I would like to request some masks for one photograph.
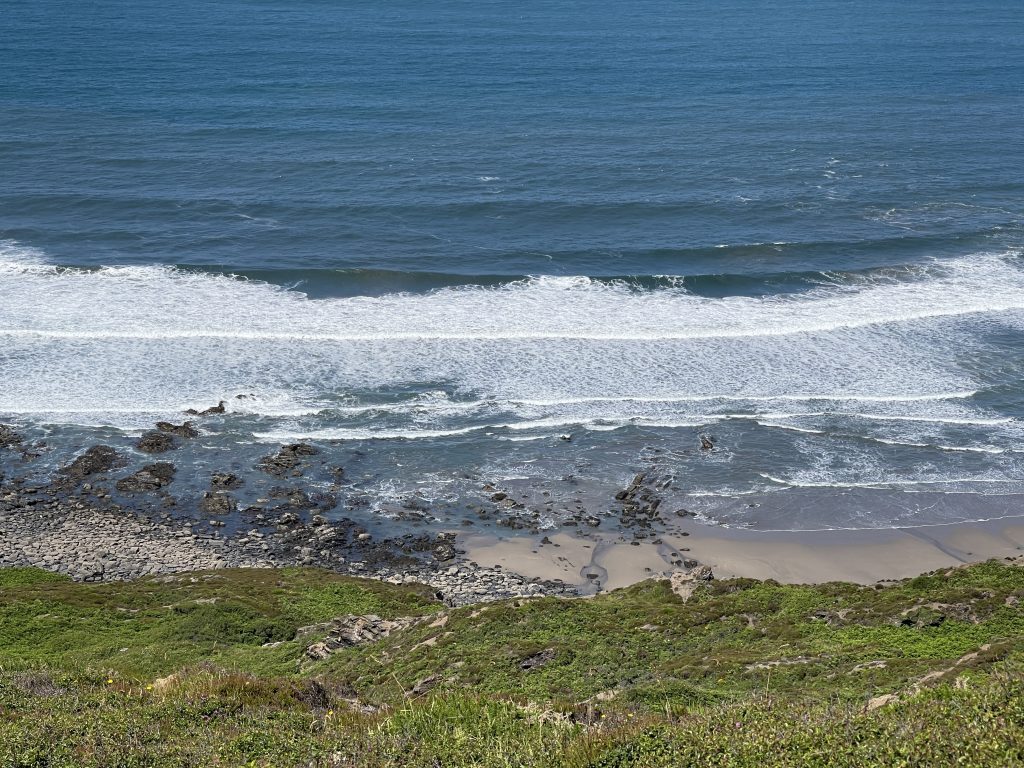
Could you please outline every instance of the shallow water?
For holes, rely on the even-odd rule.
[[[1024,112],[1024,13],[1005,0],[944,8],[885,3],[668,3],[434,4],[216,3],[10,3],[0,43],[0,168],[0,418],[51,447],[29,465],[7,458],[6,472],[43,475],[98,440],[125,447],[156,419],[181,420],[183,409],[227,401],[228,415],[205,422],[205,435],[174,453],[182,494],[195,496],[216,469],[246,468],[281,442],[308,440],[320,446],[322,466],[344,465],[352,485],[340,508],[392,524],[393,507],[424,507],[433,525],[454,523],[488,483],[546,490],[539,526],[556,526],[581,492],[598,515],[639,469],[664,476],[672,504],[725,524],[787,529],[924,524],[1007,514],[1023,491],[1024,149],[1018,117]],[[701,452],[699,434],[711,437],[716,450]]]

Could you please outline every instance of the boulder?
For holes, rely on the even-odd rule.
[[[177,447],[177,443],[172,435],[159,431],[151,431],[143,434],[135,446],[139,450],[148,453],[161,453],[169,451]]]
[[[61,474],[67,479],[73,482],[78,482],[86,477],[106,472],[114,468],[123,466],[127,463],[113,447],[103,445],[91,446],[84,454],[79,456],[69,465],[61,470]]]
[[[318,449],[310,445],[302,443],[284,445],[277,454],[265,457],[257,463],[256,468],[272,476],[281,477],[296,470],[304,457],[313,456],[319,453]]]
[[[212,493],[204,493],[200,503],[200,508],[205,514],[220,515],[225,515],[230,514],[236,510],[237,506],[233,497],[229,494],[225,492],[214,492]]]
[[[172,482],[175,474],[175,466],[168,462],[160,462],[147,465],[137,472],[116,482],[117,490],[126,493],[149,492],[160,490]]]
[[[176,425],[169,422],[161,421],[156,423],[156,428],[161,432],[184,438],[194,438],[199,435],[199,431],[193,426],[191,422],[187,421],[180,425]]]
[[[23,437],[11,427],[7,425],[0,424],[0,449],[7,448],[17,448],[23,441]]]
[[[215,406],[210,407],[204,410],[188,409],[184,412],[189,415],[200,416],[205,416],[223,414],[226,410],[224,401],[219,401],[219,403]]]
[[[243,480],[233,473],[223,472],[216,472],[211,477],[210,483],[211,488],[223,490],[235,490],[239,488],[243,485]]]
[[[455,558],[457,553],[453,545],[447,542],[440,542],[433,547],[432,552],[435,559],[441,562],[449,561]]]

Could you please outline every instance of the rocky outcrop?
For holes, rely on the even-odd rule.
[[[306,650],[306,657],[315,660],[325,659],[337,650],[378,641],[392,633],[409,627],[423,620],[421,617],[404,617],[388,620],[376,615],[346,615],[333,620],[327,636],[323,641],[310,645]]]
[[[455,538],[454,534],[440,534],[431,550],[435,559],[440,562],[447,562],[455,559],[458,553],[454,545]]]
[[[904,610],[893,622],[901,626],[917,628],[941,626],[947,619],[966,623],[977,624],[980,620],[975,611],[974,607],[965,603],[950,604],[936,603],[929,603]]]
[[[208,515],[229,515],[237,509],[237,505],[234,499],[229,493],[223,492],[204,493],[200,503],[200,507],[201,511]]]
[[[59,472],[64,481],[74,484],[80,482],[88,477],[105,473],[115,468],[123,466],[127,463],[113,447],[103,445],[91,446],[84,454],[79,456],[69,465]]]
[[[671,590],[681,598],[686,603],[699,586],[712,581],[714,577],[712,569],[708,566],[700,565],[688,571],[673,572],[669,578]]]
[[[116,484],[117,490],[126,493],[150,492],[159,490],[170,484],[173,480],[175,473],[175,466],[168,462],[160,462],[147,465],[137,472],[125,478],[118,480]]]
[[[226,472],[216,472],[211,476],[210,485],[212,489],[221,490],[236,490],[242,487],[244,481],[235,474]]]
[[[23,441],[23,437],[11,426],[0,424],[0,449],[12,449],[20,447]]]
[[[137,449],[144,452],[153,454],[166,452],[174,449],[178,446],[175,438],[170,434],[159,431],[150,431],[143,434],[139,441],[134,445]]]
[[[313,446],[303,443],[284,445],[277,454],[265,457],[256,464],[256,468],[263,472],[276,477],[293,476],[298,476],[303,473],[299,467],[304,458],[316,455],[320,452]]]
[[[226,410],[224,401],[219,401],[217,405],[201,410],[194,409],[190,408],[185,411],[186,414],[200,417],[214,415],[224,414]]]
[[[199,436],[199,431],[193,426],[191,422],[187,421],[180,425],[176,425],[169,422],[161,421],[156,423],[156,428],[161,432],[183,438],[190,439]]]
[[[651,480],[645,472],[637,473],[627,488],[617,493],[615,499],[622,503],[622,511],[620,521],[623,527],[637,529],[634,533],[635,538],[646,538],[655,523],[661,520],[659,509],[662,503],[661,499],[655,494]],[[592,521],[587,523],[593,525]]]

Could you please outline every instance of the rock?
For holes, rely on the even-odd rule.
[[[155,424],[156,428],[161,432],[184,438],[194,438],[199,435],[199,431],[193,426],[191,422],[187,421],[180,425],[175,425],[169,422],[160,421]]]
[[[420,696],[426,693],[437,685],[439,679],[437,675],[432,675],[417,682],[409,693],[412,696]]]
[[[432,550],[432,553],[436,560],[443,562],[455,559],[457,553],[454,547],[445,541],[434,546]]]
[[[864,710],[869,712],[894,702],[898,701],[898,695],[890,693],[869,699]]]
[[[159,490],[172,482],[175,472],[175,466],[168,462],[160,462],[144,466],[141,470],[116,482],[117,490],[125,493],[148,492]]]
[[[219,401],[218,405],[211,407],[201,411],[194,409],[188,409],[184,412],[189,415],[200,416],[205,416],[221,414],[225,413],[225,401]]]
[[[333,619],[327,636],[323,641],[309,646],[306,651],[306,656],[312,659],[319,660],[327,657],[338,649],[356,646],[377,641],[396,631],[412,626],[423,619],[419,617],[403,617],[391,620],[387,620],[375,615],[347,615]]]
[[[713,580],[714,576],[711,567],[701,565],[697,565],[686,572],[675,572],[670,575],[670,586],[673,592],[679,596],[683,602],[687,601],[701,584]]]
[[[519,665],[520,669],[527,671],[543,666],[554,659],[556,655],[556,650],[552,648],[548,648],[530,655],[523,659]]]
[[[7,425],[0,424],[0,448],[17,448],[23,441],[23,437],[11,427]]]
[[[237,506],[235,500],[230,494],[223,492],[215,492],[213,493],[204,493],[203,497],[200,502],[200,508],[205,514],[224,515],[230,514],[236,510]]]
[[[967,623],[980,623],[972,605],[961,603],[953,604],[929,603],[902,612],[895,622],[900,626],[920,628],[929,627],[938,627],[948,619]]]
[[[701,449],[704,451],[708,451],[714,449],[714,444],[708,437],[704,435],[700,435]]]
[[[301,462],[303,457],[313,456],[319,453],[318,449],[310,445],[302,443],[284,445],[276,455],[264,457],[257,463],[256,468],[268,474],[279,477],[292,473]]]
[[[164,432],[156,431],[151,431],[143,434],[141,438],[135,445],[138,450],[148,453],[162,453],[172,450],[178,446],[173,436]]]
[[[922,606],[905,612],[899,622],[900,626],[921,628],[926,627],[936,627],[944,623],[946,618],[944,614],[940,612],[930,608]]]
[[[113,447],[98,445],[90,448],[61,471],[65,478],[73,482],[77,482],[89,476],[106,472],[116,467],[123,466],[127,463],[117,452]]]
[[[223,472],[216,472],[211,477],[210,484],[212,488],[227,490],[235,490],[239,488],[243,485],[243,480],[233,473]]]

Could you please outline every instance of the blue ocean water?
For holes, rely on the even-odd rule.
[[[636,471],[655,467],[684,504],[719,522],[781,528],[890,525],[970,518],[1015,510],[1024,487],[1024,260],[1024,7],[1014,0],[865,2],[472,2],[73,2],[9,0],[0,35],[0,414],[54,446],[40,473],[96,439],[125,445],[155,419],[226,399],[229,413],[184,453],[199,476],[288,440],[310,439],[352,467],[353,494],[371,494],[379,514],[412,494],[428,500],[441,524],[483,483],[517,482],[540,488],[565,478],[618,488]],[[701,431],[717,443],[712,453],[698,451]],[[558,506],[545,510],[545,525],[558,525]]]

